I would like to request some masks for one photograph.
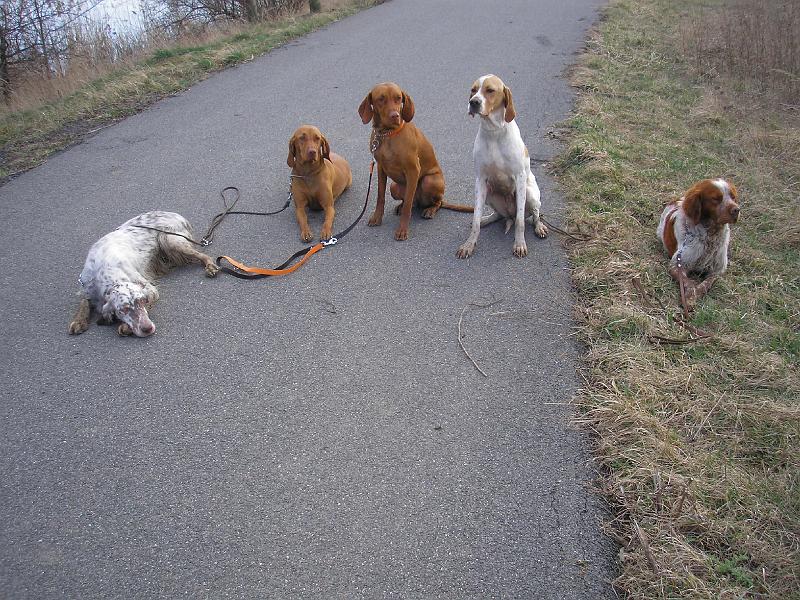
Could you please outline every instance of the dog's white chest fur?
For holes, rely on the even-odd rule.
[[[525,149],[517,124],[513,121],[500,127],[488,126],[482,122],[475,140],[473,150],[473,156],[476,172],[499,194],[514,192],[514,176],[525,173],[527,160],[529,166],[529,160],[525,153]]]

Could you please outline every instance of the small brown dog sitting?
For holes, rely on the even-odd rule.
[[[311,241],[313,234],[308,223],[306,207],[316,210],[325,210],[324,222],[320,234],[321,241],[331,238],[335,213],[334,204],[336,200],[352,183],[352,176],[350,166],[344,158],[330,151],[329,142],[316,126],[305,125],[298,128],[290,138],[287,165],[292,168],[291,183],[291,191],[294,201],[297,221],[300,228],[302,242]]]
[[[391,197],[402,202],[396,209],[401,218],[395,233],[395,239],[406,241],[413,204],[418,204],[423,210],[422,217],[430,220],[442,208],[464,212],[472,212],[472,207],[455,205],[444,202],[445,180],[431,144],[419,129],[411,122],[415,113],[414,104],[410,96],[394,83],[382,83],[374,87],[367,95],[357,109],[364,125],[372,121],[373,128],[370,140],[370,149],[378,165],[378,196],[376,208],[369,220],[369,226],[381,225],[384,211],[387,176],[393,180],[390,189]]]

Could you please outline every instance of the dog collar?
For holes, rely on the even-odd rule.
[[[384,139],[390,138],[398,134],[404,127],[406,121],[402,120],[398,129],[388,130],[382,132],[375,128],[372,131],[370,143],[370,149],[371,153],[374,153],[380,145]]]

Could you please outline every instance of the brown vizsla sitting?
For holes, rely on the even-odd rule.
[[[297,221],[300,228],[302,241],[307,242],[311,240],[313,235],[308,223],[306,211],[307,206],[314,210],[324,210],[325,216],[320,235],[321,241],[331,238],[335,213],[334,206],[335,200],[352,184],[352,176],[350,166],[344,158],[330,151],[329,143],[317,127],[305,125],[298,128],[290,138],[287,165],[292,168],[291,191],[294,200]]]
[[[370,149],[378,165],[378,196],[376,208],[369,220],[369,226],[381,225],[384,211],[387,176],[393,180],[390,189],[391,197],[402,202],[396,210],[400,217],[400,222],[395,232],[395,240],[407,240],[412,207],[415,202],[423,209],[422,216],[427,219],[432,218],[441,207],[462,212],[472,212],[472,207],[455,205],[444,202],[445,180],[431,144],[421,131],[411,123],[415,113],[414,104],[410,96],[394,83],[382,83],[374,87],[367,95],[359,107],[358,111],[364,125],[372,121],[373,128],[370,140]]]

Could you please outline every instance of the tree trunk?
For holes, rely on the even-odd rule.
[[[8,64],[8,41],[5,29],[0,29],[0,89],[3,99],[7,104],[10,99],[11,91]]]
[[[245,0],[245,15],[248,22],[252,23],[258,21],[258,7],[257,0]]]

